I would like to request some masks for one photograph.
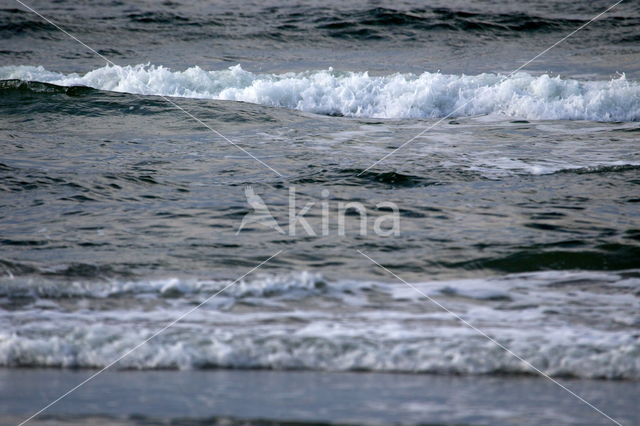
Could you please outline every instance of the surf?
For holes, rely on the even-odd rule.
[[[0,79],[7,80],[37,81],[65,87],[82,86],[103,90],[144,95],[156,95],[202,99],[238,101],[326,115],[365,118],[408,119],[433,119],[447,116],[460,117],[480,115],[521,118],[532,120],[583,120],[613,122],[632,122],[640,120],[640,83],[627,80],[624,74],[610,80],[586,81],[545,74],[535,76],[525,72],[509,75],[487,73],[476,75],[461,75],[426,72],[420,74],[398,73],[374,77],[367,72],[338,71],[333,69],[277,74],[250,72],[237,65],[221,70],[208,71],[196,66],[178,72],[160,65],[140,64],[129,66],[106,66],[81,74],[66,74],[50,71],[41,66],[0,66]]]

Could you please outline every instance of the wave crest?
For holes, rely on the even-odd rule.
[[[243,70],[240,65],[217,71],[207,71],[195,66],[180,72],[149,64],[132,66],[106,66],[81,75],[50,72],[41,67],[23,66],[0,67],[0,79],[15,79],[48,83],[64,86],[88,86],[97,89],[146,95],[155,95],[250,102],[269,106],[289,108],[319,114],[400,119],[413,119],[493,114],[530,119],[614,121],[640,121],[640,83],[626,80],[624,75],[608,81],[582,81],[545,75],[535,76],[525,73],[508,76],[494,74],[466,75],[453,75],[425,72],[419,75],[399,73],[385,76],[371,76],[366,72],[340,72],[333,69],[280,74],[259,74]]]

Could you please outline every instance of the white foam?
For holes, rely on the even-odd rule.
[[[529,160],[515,159],[504,157],[496,157],[491,159],[485,158],[474,159],[467,169],[478,172],[483,176],[489,178],[499,178],[504,176],[517,175],[545,175],[571,171],[588,172],[593,172],[609,168],[620,167],[630,167],[640,166],[640,162],[636,161],[623,160],[607,161],[600,161],[592,159],[584,159],[579,163],[571,163],[567,161],[555,161],[544,159]]]
[[[465,328],[436,326],[415,328],[398,323],[370,324],[338,321],[334,318],[330,321],[316,321],[305,327],[284,326],[280,324],[255,325],[251,323],[249,328],[194,325],[182,325],[152,340],[119,363],[118,367],[141,369],[168,368],[188,369],[205,367],[333,370],[337,371],[354,370],[479,374],[502,373],[533,373],[530,368],[486,339]],[[570,375],[586,378],[640,379],[640,340],[624,332],[607,332],[581,327],[565,327],[559,326],[533,330],[514,330],[504,327],[483,329],[513,351],[551,375]],[[87,367],[98,368],[107,364],[152,334],[153,330],[144,326],[130,327],[89,323],[66,329],[63,322],[57,328],[30,326],[28,330],[0,331],[0,366]]]
[[[279,74],[261,74],[245,71],[238,65],[219,71],[207,71],[195,66],[180,72],[149,64],[132,66],[105,66],[82,75],[54,73],[41,67],[25,66],[0,66],[0,79],[19,79],[45,82],[64,86],[83,85],[99,89],[140,94],[241,101],[323,114],[340,114],[352,117],[403,118],[433,118],[447,115],[460,116],[495,114],[528,119],[555,119],[609,121],[640,121],[640,83],[628,80],[623,76],[607,81],[582,81],[545,75],[533,76],[527,73],[519,73],[510,77],[495,74],[465,75],[450,75],[426,72],[419,75],[409,74],[396,74],[384,76],[371,76],[364,72],[339,72],[327,70]]]
[[[328,286],[321,275],[303,271],[294,273],[273,275],[265,274],[258,274],[251,279],[234,282],[230,280],[211,280],[196,278],[183,278],[173,277],[127,281],[118,280],[100,281],[69,281],[43,280],[31,277],[7,278],[0,280],[0,298],[19,297],[30,297],[36,300],[47,299],[59,299],[80,298],[97,299],[130,297],[139,298],[159,297],[169,299],[208,295],[224,291],[220,298],[245,299],[249,298],[262,299],[276,298],[293,299],[324,295],[344,298],[344,300],[353,300],[352,294],[361,293],[363,288],[374,289],[376,284],[364,282],[338,282]]]
[[[452,311],[549,374],[594,378],[640,379],[640,308],[638,271],[606,272],[547,271],[488,278],[417,282],[413,284],[421,293],[403,284],[348,280],[328,282],[318,275],[305,272],[259,276],[229,287],[226,291],[124,359],[118,367],[142,369],[165,368],[189,369],[206,367],[392,371],[477,374],[530,373],[528,367],[453,317]],[[0,309],[0,366],[102,367],[233,281],[174,278],[101,283],[31,283],[15,278],[0,281],[0,306],[6,306],[14,295],[21,309]],[[447,313],[421,294],[434,298],[451,311]]]

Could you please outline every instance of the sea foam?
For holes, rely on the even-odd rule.
[[[399,119],[437,118],[447,116],[496,115],[530,119],[614,121],[636,121],[640,119],[640,83],[627,80],[624,75],[608,81],[585,81],[546,75],[534,76],[523,72],[512,75],[485,74],[475,75],[454,75],[426,72],[419,75],[398,73],[384,76],[372,76],[365,72],[344,72],[331,69],[298,73],[264,74],[249,72],[236,65],[224,70],[207,71],[195,66],[182,71],[173,71],[165,67],[147,64],[131,66],[106,66],[83,74],[65,74],[49,71],[40,66],[12,66],[0,67],[0,79],[15,79],[44,82],[63,86],[82,85],[98,89],[147,95],[158,95],[248,102],[321,114]]]
[[[172,329],[149,342],[122,361],[118,368],[148,369],[165,368],[190,369],[204,368],[277,369],[304,369],[334,371],[362,370],[456,374],[533,374],[531,368],[483,337],[470,330],[459,327],[431,326],[412,327],[407,323],[387,321],[372,324],[362,319],[321,318],[305,325],[309,318],[296,317],[301,325],[284,325],[273,319],[260,322],[248,317],[243,320],[247,327],[229,326],[231,322],[187,324]],[[640,380],[640,341],[628,333],[564,326],[511,330],[504,327],[482,328],[499,342],[551,375],[616,379]],[[111,325],[106,321],[59,317],[54,328],[41,320],[0,332],[0,366],[19,366],[101,368],[151,336],[154,330],[142,324],[123,323]],[[119,321],[115,316],[109,319],[111,323]]]
[[[534,374],[530,367],[454,317],[453,312],[549,375],[607,379],[640,380],[640,337],[637,332],[640,321],[637,296],[640,285],[639,271],[613,272],[547,271],[485,278],[416,282],[409,287],[400,283],[359,280],[327,280],[314,273],[302,272],[259,276],[230,285],[232,281],[189,278],[173,278],[116,282],[36,282],[27,277],[0,279],[0,305],[17,307],[21,309],[0,309],[0,367],[28,366],[102,368],[181,316],[185,318],[121,360],[117,368],[149,369],[164,368],[189,369],[203,368],[353,370],[467,374]],[[447,307],[448,312],[431,303],[433,299]]]

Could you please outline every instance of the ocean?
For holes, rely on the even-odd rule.
[[[640,3],[632,1],[614,2],[378,1],[134,1],[0,1],[0,382],[0,422],[43,424],[636,424],[640,422],[640,124]],[[55,404],[46,406],[87,378],[92,379]]]

